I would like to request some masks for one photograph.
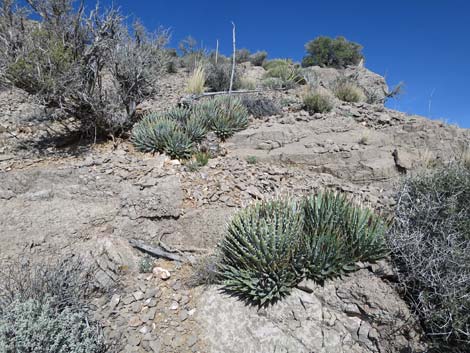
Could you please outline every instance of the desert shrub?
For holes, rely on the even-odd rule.
[[[186,159],[190,158],[193,152],[193,142],[186,132],[180,129],[174,129],[164,136],[164,152],[172,158],[177,159]]]
[[[355,263],[359,261],[376,261],[387,254],[385,235],[387,224],[370,210],[356,205],[343,196],[330,192],[326,192],[306,197],[300,202],[293,200],[278,200],[256,204],[239,212],[229,224],[227,234],[221,244],[222,257],[220,267],[220,273],[222,281],[228,291],[259,305],[267,304],[277,300],[288,294],[293,287],[305,277],[321,282],[329,278],[336,277],[356,269]]]
[[[16,300],[6,306],[0,319],[0,352],[8,352],[27,353],[32,352],[43,353],[97,353],[106,351],[103,337],[98,326],[94,323],[82,312],[74,312],[69,307],[59,312],[49,300],[39,301],[32,299],[24,301]]]
[[[83,7],[73,6],[73,0],[56,1],[52,0],[45,0],[21,2],[12,0],[3,2],[0,11],[0,33],[5,34],[0,42],[0,78],[3,83],[16,86],[32,94],[48,107],[55,110],[54,116],[71,116],[79,121],[83,132],[93,136],[100,135],[116,134],[130,127],[138,104],[156,92],[156,83],[166,68],[168,56],[164,48],[169,36],[165,30],[155,34],[148,34],[140,24],[136,22],[132,31],[128,29],[124,19],[114,8],[102,12],[98,7],[88,13]],[[34,17],[37,21],[32,21],[28,17]]]
[[[345,102],[355,103],[365,101],[366,98],[361,88],[353,83],[346,81],[341,81],[343,82],[338,82],[334,88],[334,93],[337,98]]]
[[[253,66],[262,66],[263,64],[266,60],[268,56],[268,53],[265,51],[259,51],[254,53],[249,56],[249,60]]]
[[[208,130],[212,126],[212,122],[215,117],[219,114],[219,108],[216,100],[212,99],[203,100],[192,108],[192,116],[197,119],[204,123],[205,126]]]
[[[246,108],[249,114],[257,118],[262,117],[276,115],[281,114],[281,109],[279,105],[271,99],[263,97],[259,97],[243,96],[241,101]]]
[[[296,245],[302,229],[301,215],[295,202],[281,200],[259,203],[241,211],[233,218],[228,227],[227,235],[221,244],[222,259],[220,265],[220,274],[226,290],[259,305],[263,305],[280,299],[290,293],[292,287],[297,284],[298,278],[293,267],[294,259],[297,253]]]
[[[257,87],[257,81],[252,78],[246,77],[242,77],[241,79],[240,77],[239,87],[240,89],[247,90],[255,90]]]
[[[426,170],[405,179],[396,196],[397,201],[394,224],[388,238],[389,244],[392,250],[392,258],[399,274],[399,280],[406,289],[406,295],[412,307],[419,317],[428,336],[435,344],[436,352],[466,352],[470,344],[470,209],[470,169],[463,164],[452,164],[431,170]]]
[[[215,132],[220,139],[224,140],[231,136],[236,132],[243,130],[248,126],[248,113],[246,109],[238,98],[227,96],[220,96],[213,99],[218,108],[217,111],[217,115],[211,120],[211,130]]]
[[[232,68],[232,64],[229,62],[220,61],[216,64],[211,62],[207,64],[205,68],[206,72],[206,84],[207,88],[211,91],[228,91],[230,86],[231,72]],[[234,90],[240,88],[240,74],[238,69],[236,69],[234,77],[233,88]]]
[[[265,64],[264,66],[267,71],[264,76],[265,79],[278,79],[281,84],[281,88],[292,88],[299,84],[304,84],[305,80],[299,68],[288,60],[279,60],[273,60]]]
[[[93,289],[92,284],[91,269],[84,266],[81,261],[69,258],[45,264],[35,263],[25,260],[4,265],[0,273],[0,352],[11,352],[28,353],[32,352],[63,353],[67,352],[76,353],[100,353],[106,351],[104,340],[99,324],[89,317],[85,301]]]
[[[206,61],[207,56],[205,50],[200,47],[198,41],[189,35],[178,43],[178,48],[181,55],[180,61],[181,65],[186,68],[189,72],[193,72],[199,66]]]
[[[193,72],[188,81],[187,87],[186,88],[186,92],[192,94],[202,94],[205,90],[205,81],[206,83],[205,75],[205,71],[203,67],[201,66],[196,66],[196,67]]]
[[[317,93],[311,93],[304,96],[303,101],[304,108],[311,113],[323,113],[330,112],[334,106],[332,100],[327,96],[323,94]]]
[[[243,48],[235,51],[235,59],[236,63],[241,63],[248,62],[249,60],[250,55],[250,51],[247,49]]]
[[[302,65],[303,67],[314,66],[341,68],[351,65],[358,65],[363,58],[362,52],[362,46],[357,43],[351,42],[343,37],[332,38],[321,36],[305,44],[305,48],[308,54],[303,58]]]
[[[195,160],[198,164],[200,166],[206,166],[210,158],[210,156],[208,153],[204,152],[199,152],[194,155]]]
[[[131,133],[131,141],[138,150],[142,152],[163,152],[165,148],[167,140],[166,137],[179,128],[176,120],[171,119],[159,114],[151,113],[144,117],[141,121],[135,124]]]
[[[255,156],[247,156],[246,158],[246,162],[251,165],[253,165],[257,163],[258,161],[257,157]]]

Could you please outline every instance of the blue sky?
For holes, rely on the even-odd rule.
[[[113,0],[114,4],[120,7],[124,14],[137,17],[150,29],[161,25],[172,29],[172,47],[189,34],[211,49],[215,47],[215,41],[219,39],[222,53],[230,54],[231,38],[231,19],[237,24],[237,46],[254,50],[267,50],[271,58],[290,57],[300,61],[304,54],[304,44],[319,35],[335,36],[342,35],[363,45],[367,68],[387,77],[388,84],[393,85],[401,81],[405,82],[405,93],[399,98],[388,103],[389,107],[403,111],[446,120],[470,129],[470,0],[405,0],[383,1],[375,0],[353,1],[347,0],[325,1],[277,1],[234,0],[230,1],[186,0],[166,1]],[[92,6],[96,1],[86,0],[87,6]],[[102,0],[100,4],[110,4],[108,0]]]

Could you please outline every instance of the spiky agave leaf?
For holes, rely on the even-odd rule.
[[[156,151],[163,152],[165,144],[165,137],[177,128],[177,123],[159,114],[152,113],[147,115],[140,121],[136,123],[132,131],[131,141],[137,149],[143,152],[154,152]]]
[[[165,115],[167,118],[172,119],[176,121],[182,126],[184,126],[189,118],[191,114],[191,109],[184,107],[174,107],[166,112]]]
[[[304,217],[304,227],[305,247],[304,245],[306,262],[303,266],[306,270],[308,277],[318,280],[340,275],[347,271],[354,270],[356,261],[374,261],[386,255],[385,239],[386,223],[377,216],[370,210],[354,204],[342,195],[331,192],[324,192],[305,198],[303,203]]]
[[[241,211],[234,217],[228,227],[228,234],[221,243],[222,259],[220,270],[225,289],[259,305],[263,305],[278,299],[288,294],[293,286],[300,280],[294,268],[293,259],[296,255],[298,242],[302,229],[302,219],[296,202],[287,200],[276,200],[272,201],[259,203]]]
[[[193,144],[189,136],[185,132],[180,129],[175,129],[164,136],[164,150],[171,158],[180,159],[186,159],[190,158],[193,152]]]
[[[248,111],[239,98],[228,96],[221,96],[214,99],[214,100],[218,107],[216,116],[212,120],[212,130],[223,140],[231,136],[236,132],[245,129],[248,125]]]
[[[200,116],[196,115],[192,115],[186,122],[184,128],[187,134],[191,139],[191,140],[195,142],[199,142],[204,139],[205,136],[207,132],[207,130],[205,122]]]
[[[214,118],[219,115],[219,109],[220,109],[219,105],[215,99],[207,99],[202,101],[198,105],[193,106],[192,111],[192,116],[203,122],[206,128],[210,128],[212,124]]]

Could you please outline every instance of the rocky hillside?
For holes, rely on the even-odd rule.
[[[326,282],[323,287],[307,281],[283,301],[268,308],[258,310],[220,292],[215,285],[195,285],[202,262],[214,253],[231,215],[252,202],[280,195],[301,195],[326,188],[351,194],[376,209],[387,211],[394,203],[393,194],[399,178],[424,166],[457,158],[470,146],[470,131],[440,122],[387,109],[381,104],[337,102],[332,112],[311,114],[302,109],[303,85],[288,90],[251,93],[252,97],[270,99],[281,106],[281,114],[251,119],[249,127],[224,142],[213,140],[218,155],[196,171],[164,155],[139,153],[126,139],[88,144],[72,136],[73,122],[66,126],[43,118],[48,113],[27,94],[15,89],[3,89],[0,94],[0,216],[1,261],[22,257],[41,259],[70,255],[83,256],[97,266],[96,279],[104,294],[93,300],[94,315],[103,323],[105,337],[119,352],[316,352],[320,353],[385,352],[425,352],[419,326],[396,289],[394,274],[387,260],[374,264],[361,264],[362,269],[345,277]],[[138,108],[142,110],[160,110],[176,105],[183,96],[188,74],[181,69],[175,74],[167,75],[161,84],[159,94]],[[185,257],[184,263],[156,258],[153,273],[138,273],[144,255],[128,243],[132,239],[148,245],[159,246]],[[383,79],[364,68],[346,69],[343,74],[354,78],[363,89],[384,95],[388,90]],[[326,92],[339,74],[337,70],[313,67],[308,72]],[[244,75],[253,79],[261,77],[263,68],[244,64]]]

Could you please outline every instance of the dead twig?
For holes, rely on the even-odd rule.
[[[168,260],[181,262],[185,262],[185,259],[181,256],[175,254],[164,250],[163,248],[159,246],[157,247],[153,247],[145,244],[139,241],[132,239],[130,240],[129,241],[130,245],[135,248],[147,253],[153,256],[164,258]]]

